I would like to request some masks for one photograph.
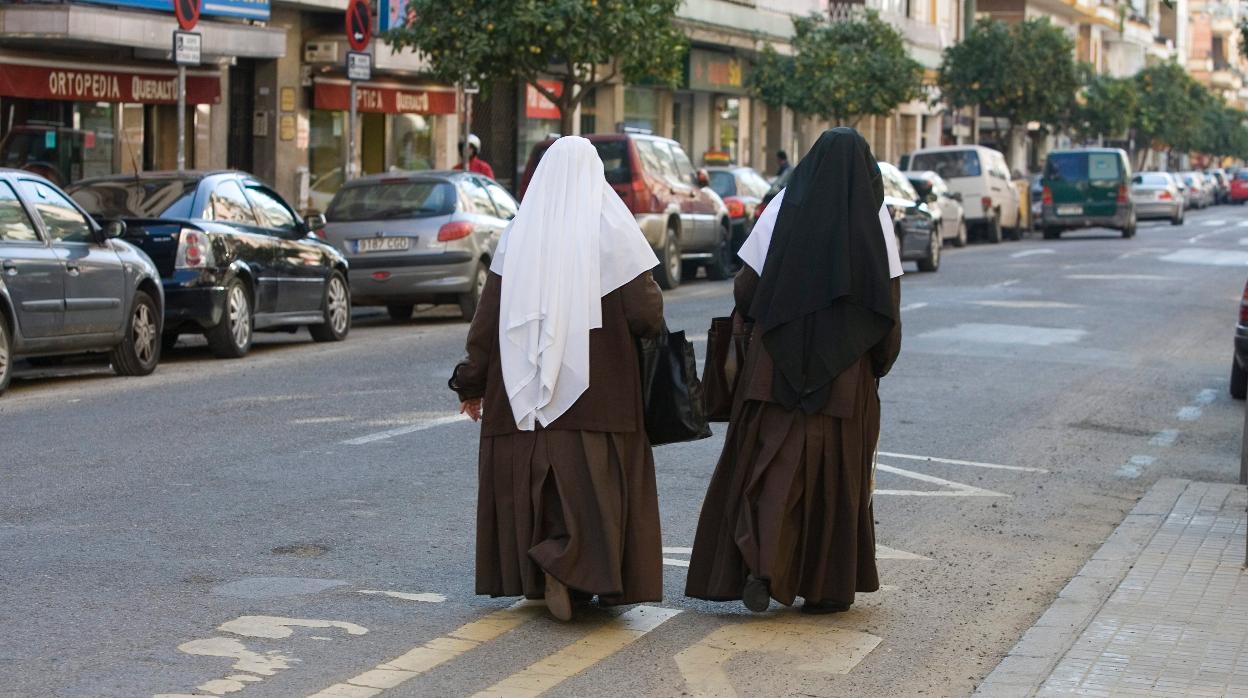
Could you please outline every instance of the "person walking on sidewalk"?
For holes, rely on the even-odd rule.
[[[651,448],[645,430],[635,337],[658,335],[664,326],[662,294],[649,271],[659,263],[631,213],[607,183],[601,158],[589,140],[571,135],[555,142],[539,164],[521,207],[499,243],[484,292],[467,337],[467,358],[457,366],[449,385],[460,396],[462,412],[481,422],[476,554],[476,592],[483,595],[545,598],[551,613],[560,620],[571,619],[573,598],[584,601],[597,594],[603,606],[662,600],[662,555],[656,480]]]
[[[481,146],[481,139],[475,134],[469,134],[467,141],[467,148],[469,155],[469,171],[494,179],[494,172],[490,164],[478,156]],[[454,166],[454,170],[463,170],[463,164],[462,160]],[[464,150],[464,144],[462,141],[459,145],[461,156]]]
[[[785,172],[789,170],[791,166],[787,154],[786,150],[777,150],[776,155],[778,164],[775,176],[778,177],[783,176]]]
[[[772,598],[787,606],[803,596],[803,612],[824,613],[848,610],[857,593],[879,589],[871,499],[873,462],[880,426],[878,379],[888,373],[900,350],[900,264],[891,219],[883,205],[882,175],[866,141],[852,128],[826,130],[795,170],[789,184],[767,208],[739,253],[745,265],[735,280],[736,311],[755,327],[739,380],[725,445],[702,507],[685,588],[688,596],[715,601],[740,600],[753,612],[766,611]]]

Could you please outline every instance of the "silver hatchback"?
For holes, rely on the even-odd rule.
[[[1136,174],[1132,180],[1131,196],[1138,220],[1161,218],[1170,220],[1173,225],[1183,225],[1186,205],[1185,196],[1178,179],[1170,172],[1142,172]]]
[[[391,173],[368,176],[347,182],[335,195],[326,210],[325,240],[346,254],[351,268],[351,293],[354,305],[385,306],[393,320],[407,321],[417,304],[458,304],[464,318],[471,320],[486,282],[490,261],[502,232],[519,208],[514,198],[495,181],[477,174],[447,171]]]

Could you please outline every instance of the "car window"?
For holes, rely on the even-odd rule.
[[[1088,157],[1089,178],[1094,181],[1118,181],[1121,177],[1121,165],[1118,155],[1114,153],[1090,153]]]
[[[595,141],[594,145],[604,165],[604,173],[608,184],[626,184],[632,179],[631,162],[627,146],[628,140],[607,140],[603,141]]]
[[[1050,153],[1046,160],[1046,177],[1051,180],[1081,181],[1088,179],[1089,157],[1087,153]]]
[[[737,182],[736,178],[731,171],[717,170],[709,171],[710,187],[721,197],[733,196],[737,194]]]
[[[518,206],[513,197],[502,187],[494,182],[486,181],[485,186],[499,214],[499,217],[508,220],[513,219],[518,211]]]
[[[1144,173],[1136,177],[1137,183],[1148,186],[1168,186],[1171,182],[1170,176],[1164,173]]]
[[[37,214],[42,220],[46,231],[53,242],[90,242],[92,238],[90,225],[84,215],[75,208],[65,196],[48,184],[31,180],[19,180],[19,186],[28,201],[33,204]]]
[[[208,204],[204,212],[204,219],[255,226],[257,222],[255,215],[240,185],[235,180],[224,180],[217,185],[210,196]]]
[[[25,210],[12,187],[7,182],[0,182],[0,240],[22,242],[34,242],[39,240],[34,224]]]
[[[68,189],[70,196],[83,208],[96,218],[194,218],[192,203],[200,182],[198,178],[145,178],[140,179],[110,180],[85,183]]]
[[[945,179],[965,177],[978,177],[982,173],[979,155],[975,150],[959,150],[957,151],[921,152],[914,155],[909,165],[911,170],[932,170]]]
[[[485,188],[479,184],[475,178],[465,178],[463,188],[467,194],[470,202],[475,211],[484,215],[497,216],[497,212]]]
[[[683,183],[672,159],[670,151],[654,141],[639,139],[635,141],[640,156],[647,171],[656,176],[662,177],[674,183]]]
[[[290,233],[296,232],[299,226],[295,216],[275,194],[261,187],[255,186],[247,186],[247,193],[255,209],[263,218],[267,227]]]
[[[761,198],[766,194],[770,186],[768,182],[753,169],[747,169],[740,172],[738,179],[740,185],[744,186],[752,196]]]
[[[340,189],[331,202],[325,214],[329,222],[347,222],[404,218],[419,218],[448,215],[455,210],[458,196],[455,187],[446,181],[397,178],[378,181],[357,182]]]
[[[676,166],[678,176],[682,182],[690,184],[694,183],[695,179],[695,171],[691,162],[684,150],[677,143],[666,144],[672,154],[673,160]]]

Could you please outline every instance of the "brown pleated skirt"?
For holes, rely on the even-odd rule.
[[[575,591],[600,597],[600,603],[619,604],[658,601],[662,598],[662,555],[657,491],[652,453],[644,432],[624,433],[592,432],[551,429],[481,438],[476,558],[476,590],[479,595],[543,598],[546,571]]]
[[[689,570],[686,595],[716,601],[739,600],[748,574],[768,581],[773,598],[789,606],[798,595],[809,601],[854,602],[856,592],[872,592],[880,588],[875,560],[874,522],[871,501],[871,472],[873,453],[878,439],[880,415],[875,380],[861,386],[854,415],[846,419],[787,410],[778,404],[751,400],[742,405],[726,437],[725,448],[712,479],[700,517]]]

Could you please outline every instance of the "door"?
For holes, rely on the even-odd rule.
[[[21,178],[19,185],[26,200],[35,210],[53,250],[64,266],[64,288],[65,312],[62,333],[68,335],[120,332],[124,322],[125,277],[120,259],[109,243],[96,241],[91,224],[85,215],[60,191],[45,183]]]
[[[262,226],[273,237],[275,270],[277,278],[277,312],[286,313],[318,311],[323,305],[324,288],[329,274],[329,265],[324,250],[316,243],[304,237],[304,230],[293,212],[276,193],[256,181],[245,181],[247,196],[250,200]]]
[[[680,182],[688,184],[690,195],[687,207],[698,231],[698,244],[705,249],[716,245],[719,235],[717,195],[698,185],[696,171],[684,150],[676,143],[667,144],[670,149]]]
[[[205,219],[223,224],[215,233],[224,237],[224,245],[228,251],[227,260],[217,260],[218,264],[242,263],[252,272],[254,282],[252,303],[254,313],[276,313],[277,305],[279,276],[275,268],[275,238],[267,233],[237,179],[227,175],[208,184],[210,193],[203,214]]]
[[[227,163],[228,168],[250,172],[254,170],[253,150],[255,146],[253,135],[253,121],[255,113],[255,61],[251,59],[237,58],[235,63],[229,70],[229,111]]]
[[[8,292],[16,317],[18,335],[27,338],[46,338],[58,335],[62,329],[64,304],[64,266],[55,253],[40,236],[30,213],[22,204],[12,186],[6,180],[0,180],[0,283]]]

